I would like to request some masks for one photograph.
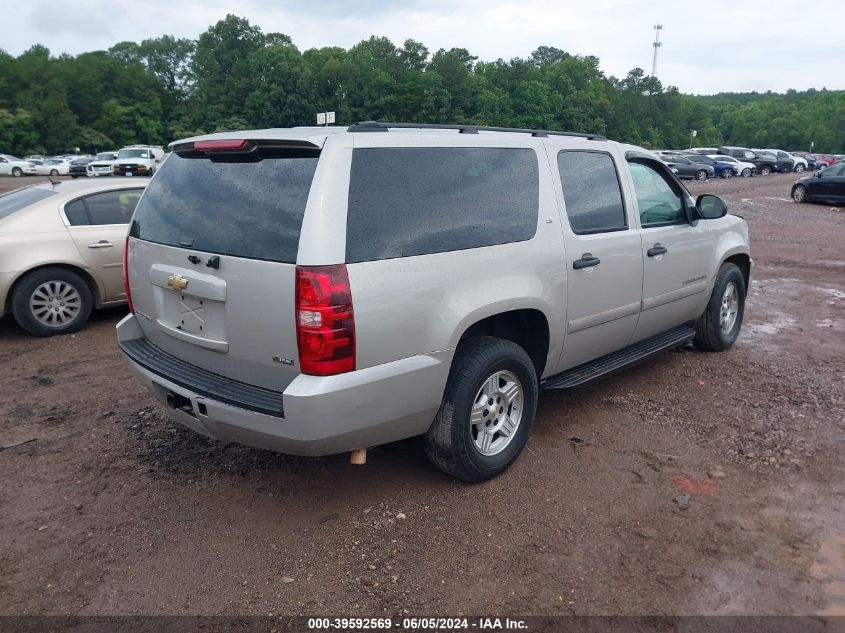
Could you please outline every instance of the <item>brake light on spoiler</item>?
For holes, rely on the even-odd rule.
[[[245,147],[248,141],[240,139],[218,139],[216,140],[196,141],[193,145],[193,149],[199,151],[243,150]]]

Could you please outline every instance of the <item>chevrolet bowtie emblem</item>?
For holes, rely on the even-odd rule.
[[[168,285],[175,290],[184,290],[188,285],[188,280],[177,274],[173,274],[168,277]]]

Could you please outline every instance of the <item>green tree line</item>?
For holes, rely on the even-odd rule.
[[[104,150],[138,142],[164,144],[181,137],[224,129],[313,125],[319,111],[336,111],[338,125],[367,119],[588,131],[652,148],[681,148],[690,145],[690,130],[697,130],[696,146],[725,144],[800,149],[845,153],[845,91],[721,94],[713,96],[688,96],[635,68],[622,79],[603,74],[595,56],[573,55],[555,47],[541,46],[525,59],[482,61],[463,48],[431,50],[411,39],[398,46],[386,38],[373,36],[348,49],[329,47],[300,51],[286,34],[269,33],[239,17],[229,15],[193,40],[164,36],[137,42],[122,42],[105,51],[55,56],[38,44],[16,57],[0,50],[0,151],[19,154]]]

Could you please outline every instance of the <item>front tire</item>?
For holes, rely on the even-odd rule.
[[[743,177],[747,178],[752,176],[752,169],[750,168],[744,168],[741,173],[742,177]]]
[[[742,325],[746,292],[745,281],[740,269],[733,263],[723,263],[717,275],[712,294],[704,313],[697,322],[694,340],[697,347],[710,351],[723,351],[732,346],[738,337]]]
[[[795,166],[794,171],[797,173],[803,173],[805,170],[805,166],[800,163]]]
[[[793,188],[791,196],[793,200],[797,203],[802,203],[807,201],[807,193],[806,188],[802,185],[797,185]]]
[[[761,175],[766,176],[770,175],[772,171],[771,167],[768,166],[764,166],[760,168],[760,173]]]
[[[440,409],[425,436],[425,451],[430,460],[445,473],[467,482],[476,483],[490,479],[504,472],[517,457],[526,443],[536,412],[538,393],[538,381],[533,363],[523,348],[510,341],[482,335],[462,342],[456,352]]]
[[[23,172],[21,168],[15,166],[12,170],[12,176],[15,177],[19,177],[23,176]]]
[[[41,337],[72,333],[84,326],[90,316],[93,306],[93,298],[92,293],[86,282],[77,274],[69,270],[51,267],[38,270],[25,275],[16,285],[12,295],[12,313],[17,323],[30,334]]]
[[[729,179],[733,177],[734,173],[732,169],[724,169],[721,175],[723,179]]]
[[[695,176],[696,180],[701,181],[703,181],[707,180],[707,172],[704,170],[700,170],[698,171],[697,171]]]

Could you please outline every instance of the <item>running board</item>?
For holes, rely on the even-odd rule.
[[[696,329],[685,324],[658,335],[552,376],[540,382],[540,388],[561,390],[573,388],[581,385],[624,367],[640,361],[663,351],[678,347],[692,339]]]

